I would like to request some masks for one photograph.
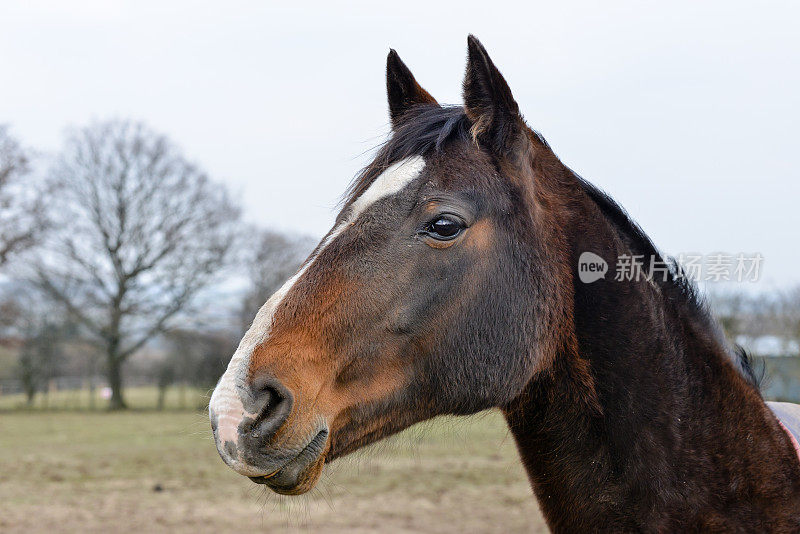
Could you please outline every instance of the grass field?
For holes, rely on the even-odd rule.
[[[105,410],[108,405],[108,400],[101,397],[101,392],[99,388],[95,390],[92,400],[89,390],[65,390],[52,392],[45,396],[41,393],[36,394],[33,405],[29,407],[23,394],[12,394],[0,395],[0,412],[12,410],[77,410],[84,411],[89,410],[93,405],[96,410]],[[168,409],[177,409],[181,410],[192,409],[207,405],[211,391],[202,391],[192,388],[171,387],[166,390],[164,406]],[[157,387],[132,387],[125,390],[124,398],[129,407],[135,410],[154,410],[157,405]]]
[[[205,415],[194,411],[138,411],[122,412],[34,411],[0,411],[0,532],[343,532],[544,532],[545,528],[516,455],[513,442],[498,414],[490,413],[470,418],[442,420],[418,427],[327,467],[318,488],[304,496],[292,498],[274,495],[226,468],[216,454]],[[147,392],[133,392],[129,399],[146,399]]]

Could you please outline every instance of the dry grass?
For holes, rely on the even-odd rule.
[[[501,416],[491,413],[467,419],[445,420],[419,427],[330,466],[316,490],[299,498],[278,497],[227,469],[218,458],[210,438],[208,421],[203,414],[166,412],[95,413],[34,411],[0,413],[0,532],[306,532],[529,532],[546,531]]]
[[[22,410],[71,410],[86,411],[92,408],[99,410],[105,410],[109,403],[107,399],[102,399],[99,387],[94,392],[93,399],[88,389],[64,390],[54,391],[47,394],[37,393],[31,406],[27,406],[25,396],[21,393],[0,395],[0,412]],[[173,386],[168,388],[165,397],[164,408],[171,410],[191,410],[208,404],[210,392],[188,387]],[[157,388],[153,386],[125,388],[124,397],[128,406],[134,410],[156,410],[158,392]]]

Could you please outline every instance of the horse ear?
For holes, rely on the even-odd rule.
[[[499,153],[507,153],[522,130],[523,124],[518,105],[514,99],[507,83],[490,58],[480,41],[473,35],[468,36],[468,59],[465,77],[463,84],[463,95],[466,114],[473,124],[471,131],[474,139],[487,144]]]
[[[436,100],[423,88],[418,84],[410,71],[400,58],[396,51],[391,49],[387,58],[387,71],[386,78],[388,99],[390,115],[393,127],[397,127],[403,115],[412,107],[419,104],[437,104]]]

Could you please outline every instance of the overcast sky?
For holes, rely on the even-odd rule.
[[[800,53],[799,2],[521,2],[509,6],[496,1],[454,3],[446,9],[433,2],[352,2],[347,9],[332,1],[309,7],[273,7],[266,2],[135,1],[28,0],[0,3],[0,117],[25,144],[47,152],[58,149],[66,127],[115,116],[142,119],[174,140],[216,179],[227,183],[244,206],[247,219],[258,224],[320,236],[331,226],[340,194],[388,129],[384,81],[385,55],[393,46],[423,84],[440,102],[459,103],[468,32],[479,36],[508,81],[530,125],[542,132],[566,164],[615,196],[667,253],[760,252],[765,256],[762,288],[800,283],[799,195]]]

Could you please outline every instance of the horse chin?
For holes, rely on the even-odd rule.
[[[299,455],[275,472],[269,475],[249,477],[253,482],[265,485],[276,493],[286,495],[299,495],[307,492],[315,486],[321,475],[326,459],[327,441],[328,431],[321,431]]]
[[[256,483],[265,485],[276,493],[284,495],[301,495],[313,489],[320,477],[325,463],[324,458],[320,457],[301,472],[291,469],[290,470],[282,469],[273,475],[268,477],[251,477],[251,480]]]

